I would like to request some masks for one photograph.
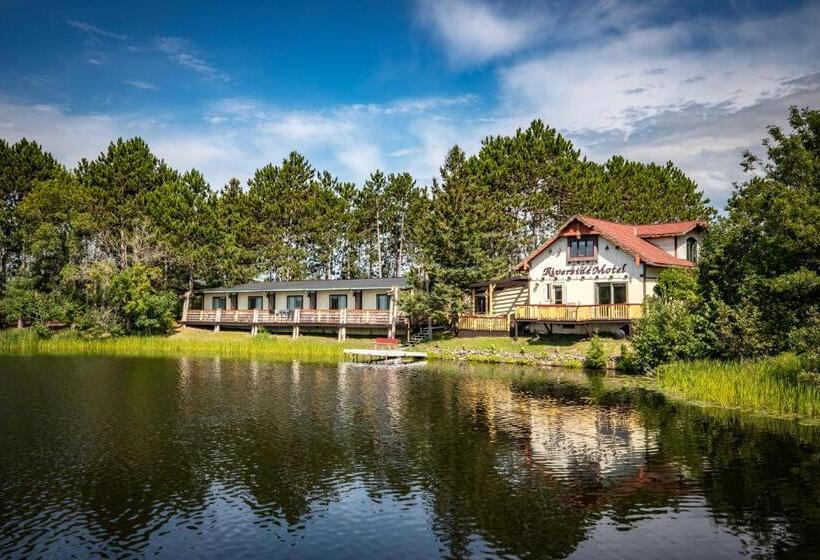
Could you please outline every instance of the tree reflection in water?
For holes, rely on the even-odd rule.
[[[0,557],[28,556],[161,554],[190,557],[240,555],[350,556],[490,555],[555,558],[578,554],[594,557],[587,547],[604,537],[608,525],[629,533],[647,555],[662,554],[676,544],[656,533],[645,539],[647,520],[675,522],[676,531],[695,518],[719,525],[721,532],[688,542],[694,554],[726,550],[776,555],[809,554],[820,547],[820,451],[818,431],[787,422],[752,418],[666,403],[657,395],[637,389],[618,388],[580,373],[440,364],[419,368],[324,366],[221,360],[38,357],[4,359],[0,386]]]

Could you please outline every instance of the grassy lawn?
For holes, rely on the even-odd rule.
[[[246,332],[225,331],[217,333],[202,329],[185,328],[171,336],[135,336],[90,340],[60,334],[48,339],[41,339],[27,329],[10,329],[0,333],[0,353],[25,354],[158,356],[184,356],[203,357],[218,356],[236,358],[261,358],[277,360],[332,363],[343,360],[343,348],[372,347],[373,339],[349,338],[341,343],[334,337],[312,336],[301,336],[295,340],[289,335],[271,335],[263,334],[252,336]]]
[[[569,367],[580,367],[589,347],[590,342],[588,338],[574,335],[554,335],[547,337],[532,339],[520,338],[516,341],[509,337],[480,337],[468,338],[444,337],[418,345],[419,350],[428,352],[433,358],[508,363],[526,363],[559,365]],[[629,342],[606,337],[600,337],[606,351],[612,359],[620,354],[621,345]]]

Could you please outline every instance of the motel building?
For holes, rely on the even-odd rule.
[[[624,224],[578,215],[569,220],[554,236],[535,250],[516,266],[517,276],[474,284],[471,288],[473,313],[460,316],[459,329],[461,335],[521,334],[525,333],[586,334],[596,331],[630,335],[632,322],[641,317],[643,301],[653,293],[660,271],[671,267],[690,268],[694,266],[707,225],[703,220],[643,225]]]
[[[182,323],[189,326],[210,327],[216,332],[223,328],[249,330],[255,335],[260,327],[274,333],[288,333],[297,338],[301,333],[336,334],[341,341],[349,334],[396,337],[407,333],[408,319],[396,307],[399,291],[408,287],[405,278],[373,278],[362,279],[255,282],[232,286],[200,290],[197,294],[201,309],[183,309]]]

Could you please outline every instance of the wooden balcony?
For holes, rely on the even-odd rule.
[[[405,318],[401,315],[389,310],[361,310],[299,309],[272,312],[261,310],[188,310],[181,322],[194,325],[276,326],[311,325],[344,326],[372,326],[385,327],[397,322],[401,323]]]
[[[538,322],[573,323],[582,323],[631,321],[642,317],[642,304],[609,304],[607,305],[521,305],[516,307],[515,316],[517,321]]]
[[[459,316],[458,330],[486,332],[509,332],[511,321],[510,315],[483,315],[473,314],[471,315],[463,315]]]

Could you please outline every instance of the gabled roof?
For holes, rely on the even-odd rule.
[[[694,267],[692,261],[675,257],[649,242],[642,237],[658,237],[668,235],[682,235],[698,227],[706,227],[706,222],[692,221],[675,223],[636,225],[618,223],[582,215],[577,215],[573,217],[558,230],[555,236],[537,248],[526,258],[517,265],[516,270],[527,270],[532,260],[563,236],[564,231],[575,221],[580,222],[591,230],[647,264],[663,267]]]
[[[408,288],[407,278],[402,277],[387,278],[345,279],[286,281],[254,282],[227,287],[211,288],[200,290],[201,293],[248,292],[271,291],[315,291],[344,290]]]
[[[671,223],[649,224],[636,225],[637,235],[642,238],[653,237],[658,237],[684,235],[695,229],[707,227],[707,222],[699,220],[692,221],[676,222]]]

